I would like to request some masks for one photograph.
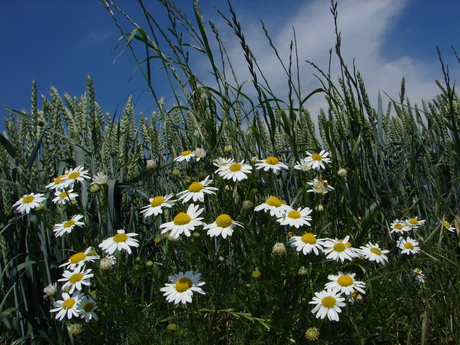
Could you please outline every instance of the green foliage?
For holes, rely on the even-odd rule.
[[[239,82],[216,25],[203,19],[198,1],[194,2],[194,23],[169,0],[159,1],[170,21],[170,28],[161,27],[143,1],[139,1],[148,25],[142,29],[112,1],[101,0],[123,34],[119,41],[133,54],[157,104],[157,112],[137,116],[130,98],[118,119],[103,113],[96,101],[92,80],[88,76],[86,93],[79,100],[52,88],[49,97],[42,96],[40,110],[37,87],[33,82],[31,112],[8,109],[10,116],[5,121],[6,133],[0,135],[1,246],[0,343],[57,344],[189,344],[248,344],[309,343],[304,331],[313,326],[321,331],[317,343],[372,344],[405,343],[453,343],[458,337],[459,307],[458,214],[460,183],[456,172],[460,157],[458,134],[460,104],[443,63],[444,85],[439,82],[440,96],[418,107],[405,98],[405,84],[402,80],[400,99],[390,102],[385,111],[380,98],[376,110],[370,103],[363,79],[355,67],[349,69],[342,57],[339,29],[334,55],[342,72],[338,81],[317,67],[323,87],[301,95],[295,34],[290,47],[289,62],[285,65],[264,26],[267,39],[285,72],[289,88],[287,101],[275,95],[250,49],[230,2],[229,15],[219,12],[240,42],[256,97],[248,97],[247,84]],[[101,258],[105,256],[98,244],[115,234],[119,228],[138,235],[139,246],[131,254],[116,250],[116,264],[109,269],[101,269],[99,260],[87,263],[93,274],[90,287],[83,287],[84,294],[96,293],[98,320],[85,321],[78,318],[56,320],[52,302],[62,299],[60,294],[44,297],[43,289],[61,278],[68,257],[92,247]],[[161,233],[161,226],[188,208],[179,202],[157,215],[145,217],[141,212],[153,198],[187,190],[193,181],[202,181],[209,175],[216,190],[199,203],[204,223],[210,224],[222,213],[243,224],[229,238],[211,237],[201,228],[177,241]],[[359,258],[343,262],[298,252],[288,244],[291,236],[301,236],[308,231],[320,238],[349,238],[354,249],[373,242],[388,250],[388,264],[382,265]],[[316,319],[309,302],[327,284],[329,275],[339,272],[356,273],[356,279],[366,283],[366,294],[355,298],[342,309],[339,322]],[[167,303],[160,291],[171,275],[191,270],[201,272],[205,295],[194,294],[188,307]],[[253,168],[246,180],[228,181],[217,173],[216,158],[229,158],[251,164],[275,156],[290,167],[277,174]],[[253,210],[273,195],[295,208],[312,208],[311,227],[284,227],[267,213]],[[92,177],[105,175],[108,179],[75,183],[76,202],[63,205],[52,203],[53,191],[45,187],[55,178],[80,165]],[[421,252],[412,256],[398,253],[397,234],[390,233],[391,222],[415,217],[427,222],[409,234],[420,242]],[[173,87],[176,104],[168,109],[151,84],[151,72],[157,62]],[[303,171],[292,168],[310,153],[324,149],[331,154],[326,169]],[[45,206],[20,215],[13,204],[29,193],[43,193],[47,199]],[[214,79],[213,85],[203,85],[190,64],[192,53],[208,60]],[[314,121],[303,103],[320,92],[327,98],[328,106]],[[78,214],[83,216],[84,225],[56,238],[53,227]],[[313,179],[325,180],[335,189],[323,194],[309,193]],[[180,162],[174,159],[186,150],[206,149],[205,157]],[[424,284],[417,281],[412,270],[421,269],[426,276]],[[286,246],[284,254],[276,254],[271,250],[277,242]],[[126,35],[118,15],[133,26]],[[456,231],[448,232],[442,221],[454,222]],[[332,1],[332,15],[337,19],[337,5]]]

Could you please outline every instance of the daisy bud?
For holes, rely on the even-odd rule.
[[[245,210],[249,210],[253,208],[254,206],[254,205],[251,201],[247,200],[244,200],[243,203],[243,209]]]
[[[278,255],[282,255],[286,252],[286,248],[284,244],[282,243],[277,243],[273,246],[272,251],[272,253]]]
[[[228,153],[232,152],[233,148],[232,149],[232,145],[225,145],[224,150],[224,152]]]
[[[317,340],[319,337],[319,332],[318,328],[314,327],[311,327],[310,329],[309,327],[305,333],[306,338],[310,340]]]
[[[44,297],[49,297],[54,296],[57,291],[56,284],[51,284],[49,285],[43,289],[43,292],[47,295]]]
[[[146,163],[146,168],[148,169],[152,169],[156,168],[157,165],[155,161],[151,160],[147,160]]]
[[[305,276],[307,274],[307,270],[303,265],[300,269],[299,267],[298,274],[300,276]]]
[[[82,332],[83,328],[84,327],[80,324],[72,324],[68,326],[67,327],[68,332],[74,335],[80,334]]]
[[[337,173],[338,175],[339,176],[344,178],[347,177],[347,170],[344,168],[340,168]]]
[[[89,190],[92,194],[93,193],[97,192],[100,188],[98,184],[94,184],[89,186]]]
[[[172,172],[173,175],[175,176],[179,176],[180,174],[180,170],[176,169],[175,168]]]
[[[257,279],[259,279],[261,275],[260,271],[256,270],[252,272],[252,278]]]
[[[320,204],[316,206],[315,209],[317,212],[323,212],[324,208],[322,204]]]

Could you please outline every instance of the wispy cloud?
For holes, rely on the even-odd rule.
[[[81,46],[86,46],[90,45],[99,44],[109,39],[114,40],[112,39],[116,36],[115,32],[112,28],[108,29],[107,28],[105,29],[101,29],[97,31],[94,31],[90,32],[80,39],[79,44]]]

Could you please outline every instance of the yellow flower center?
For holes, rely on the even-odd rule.
[[[183,156],[187,156],[193,153],[191,152],[193,151],[187,150],[185,151],[184,151],[180,154]]]
[[[374,247],[370,249],[371,252],[379,256],[383,255],[382,254],[382,253],[378,248]]]
[[[123,242],[125,242],[128,238],[128,236],[124,233],[117,233],[117,234],[113,236],[113,241],[118,243]]]
[[[232,225],[233,221],[232,221],[231,217],[226,214],[220,214],[216,219],[216,225],[219,227],[226,228]]]
[[[157,197],[154,197],[151,203],[151,206],[154,207],[161,205],[165,200],[164,198],[160,196],[155,196]]]
[[[183,277],[179,279],[178,279],[175,284],[175,289],[179,292],[183,292],[187,290],[193,286],[192,282],[189,278]]]
[[[94,308],[94,303],[89,302],[85,304],[83,308],[84,311],[88,313],[90,313]]]
[[[73,220],[70,220],[66,221],[63,225],[64,228],[70,228],[75,225],[76,222]]]
[[[306,243],[307,244],[315,244],[317,241],[314,235],[315,234],[309,233],[305,233],[301,238],[302,242]]]
[[[188,187],[189,192],[193,193],[197,193],[201,191],[204,187],[200,182],[194,182]]]
[[[297,219],[301,218],[301,216],[300,212],[299,212],[295,210],[288,212],[287,216],[288,218]]]
[[[267,205],[276,207],[280,207],[282,204],[282,203],[278,198],[274,197],[270,197],[266,202]]]
[[[403,228],[403,225],[399,223],[397,224],[396,225],[395,223],[394,228],[400,230]]]
[[[335,252],[341,252],[345,250],[346,248],[346,244],[344,244],[340,242],[338,243],[336,243],[333,248]]]
[[[81,176],[81,173],[79,172],[72,172],[72,173],[68,175],[68,179],[76,179]]]
[[[312,153],[311,158],[316,161],[321,161],[323,157],[319,154],[315,154],[317,153],[313,154]]]
[[[70,299],[65,300],[62,305],[61,308],[65,310],[71,309],[75,304],[76,300],[72,298],[68,298]]]
[[[449,222],[445,221],[443,221],[443,225],[448,228],[452,227],[451,226],[451,224]]]
[[[173,221],[175,225],[184,225],[188,224],[191,220],[191,218],[187,213],[181,212],[175,216]]]
[[[34,201],[35,199],[35,197],[30,195],[28,196],[23,199],[23,203],[30,203]]]
[[[59,195],[59,197],[63,199],[68,197],[69,195],[65,190],[63,193],[62,191]]]
[[[240,165],[242,164],[237,163],[233,163],[235,164],[230,165],[229,170],[234,172],[236,171],[240,171],[242,166]]]
[[[85,253],[81,252],[74,254],[73,254],[70,258],[69,260],[71,264],[75,264],[84,260],[87,256]]]
[[[73,284],[74,284],[82,280],[82,279],[84,275],[80,273],[76,273],[71,276],[70,275],[69,282]]]
[[[404,245],[405,248],[410,250],[414,249],[414,245],[412,243],[408,242],[407,241]]]
[[[336,299],[334,297],[330,296],[327,296],[323,298],[321,303],[322,303],[323,306],[327,308],[332,308],[334,307],[336,303]]]
[[[344,287],[349,286],[353,284],[353,278],[351,276],[347,275],[343,275],[338,278],[337,282],[339,285]]]
[[[417,219],[413,218],[409,220],[409,223],[414,225],[418,225],[419,223],[419,221]]]
[[[265,161],[267,164],[272,165],[276,165],[280,162],[279,161],[276,157],[268,157]]]
[[[65,175],[61,175],[61,176],[54,178],[54,182],[56,185],[62,183],[62,181],[64,181],[66,177]]]

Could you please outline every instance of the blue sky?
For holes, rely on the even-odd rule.
[[[48,97],[52,85],[62,94],[66,93],[78,97],[85,92],[87,75],[91,75],[96,88],[96,98],[104,112],[112,113],[122,108],[128,96],[133,93],[136,112],[149,113],[156,108],[153,99],[148,95],[146,83],[138,72],[129,80],[136,64],[128,52],[115,59],[120,50],[112,52],[120,34],[108,13],[98,0],[63,1],[59,0],[0,0],[0,48],[0,104],[17,110],[30,109],[31,80],[36,80],[39,93]],[[438,45],[451,71],[451,79],[458,80],[460,76],[460,66],[451,50],[451,44],[460,52],[460,25],[458,19],[460,2],[456,0],[338,0],[339,25],[343,38],[343,51],[349,63],[355,57],[357,67],[362,73],[373,101],[379,89],[397,99],[401,80],[404,76],[407,81],[407,93],[412,102],[419,103],[422,98],[428,100],[439,93],[433,79],[443,79],[436,49]],[[325,69],[329,50],[334,44],[333,23],[328,0],[284,0],[281,7],[279,0],[232,0],[251,48],[265,71],[269,71],[273,88],[283,94],[285,86],[280,67],[267,43],[260,26],[260,19],[265,22],[275,43],[286,59],[293,26],[295,27],[299,50],[303,87],[305,94],[317,87],[314,71],[302,61],[311,60]],[[247,77],[245,64],[239,45],[212,5],[226,12],[226,0],[201,0],[201,4],[206,18],[214,21],[224,36],[230,54],[242,77]],[[117,0],[117,4],[141,24],[139,7],[136,0]],[[159,81],[155,86],[159,96],[169,97],[170,93],[163,86],[161,76],[158,71],[153,77]],[[197,67],[203,75],[203,80],[211,79],[208,65],[201,65],[198,59]],[[309,105],[314,112],[324,104],[322,99],[314,99]],[[180,0],[175,2],[181,8],[190,9],[191,1]],[[2,106],[0,110],[1,119],[9,114]]]

